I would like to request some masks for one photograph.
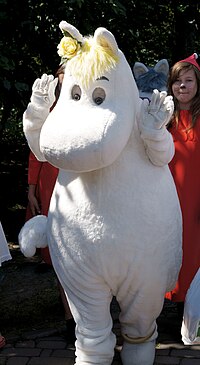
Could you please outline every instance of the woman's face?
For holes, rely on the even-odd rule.
[[[185,71],[185,70],[180,71],[178,78],[175,81],[172,85],[172,91],[175,97],[178,101],[179,103],[180,109],[190,109],[191,102],[197,92],[197,82],[195,73],[193,69]]]

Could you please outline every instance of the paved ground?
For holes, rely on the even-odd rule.
[[[0,296],[1,300],[0,311],[0,316],[1,320],[0,327],[2,334],[6,337],[7,343],[5,347],[0,350],[0,365],[73,365],[75,360],[75,355],[74,350],[68,348],[65,339],[65,324],[57,290],[55,275],[52,269],[42,273],[37,271],[39,259],[37,256],[31,260],[24,259],[19,252],[18,248],[12,247],[11,253],[14,259],[1,268],[0,283]],[[155,365],[200,365],[200,345],[196,346],[184,346],[180,337],[180,320],[178,319],[176,306],[166,302],[162,312],[158,320],[158,330],[159,334],[157,342],[156,352]],[[119,312],[119,308],[115,300],[114,300],[111,306],[111,311],[113,319],[113,330],[116,334],[118,347],[116,349],[113,365],[121,365],[120,356],[120,347],[122,343],[120,332],[120,326],[118,318]]]
[[[24,333],[22,338],[14,338],[10,339],[5,347],[0,352],[0,365],[73,365],[75,360],[75,355],[73,350],[67,348],[65,338],[63,333],[60,333],[51,329],[42,330],[40,331],[33,331]],[[173,365],[200,365],[200,346],[185,347],[180,341],[173,339],[173,336],[166,333],[160,333],[156,351],[155,365],[164,365],[168,364]],[[120,356],[120,346],[116,350],[112,365],[121,365]]]

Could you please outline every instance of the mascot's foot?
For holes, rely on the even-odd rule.
[[[153,365],[155,356],[155,340],[152,341],[139,344],[129,344],[131,343],[124,342],[123,347],[121,353],[121,357],[123,365]]]

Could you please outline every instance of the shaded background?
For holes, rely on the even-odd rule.
[[[29,101],[34,80],[45,72],[54,73],[60,61],[57,52],[57,46],[62,36],[58,26],[61,20],[65,20],[77,27],[83,35],[91,34],[99,26],[104,26],[114,34],[119,46],[125,54],[131,66],[138,60],[152,67],[160,58],[167,58],[170,66],[176,61],[184,58],[194,52],[198,53],[200,46],[200,34],[199,30],[200,18],[200,1],[170,0],[125,0],[121,1],[107,0],[53,0],[49,1],[33,0],[0,0],[0,30],[1,34],[0,47],[0,99],[1,103],[0,116],[0,179],[1,183],[0,198],[0,216],[8,241],[17,242],[17,235],[24,221],[27,198],[27,174],[28,148],[22,132],[22,115]]]

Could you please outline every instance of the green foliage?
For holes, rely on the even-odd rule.
[[[200,37],[198,29],[200,22],[200,6],[198,1],[174,0],[120,0],[53,0],[49,1],[35,0],[0,0],[1,7],[0,18],[1,22],[0,61],[0,89],[1,107],[0,138],[3,132],[12,136],[18,134],[21,138],[21,121],[22,115],[28,103],[31,93],[31,87],[35,79],[45,73],[54,73],[60,62],[57,52],[57,47],[62,35],[58,26],[61,20],[65,20],[77,27],[83,35],[92,34],[97,27],[102,26],[110,30],[115,36],[119,46],[125,54],[132,68],[135,61],[140,61],[151,66],[161,58],[167,58],[170,64],[183,57],[199,51]],[[17,130],[16,125],[20,126]]]

